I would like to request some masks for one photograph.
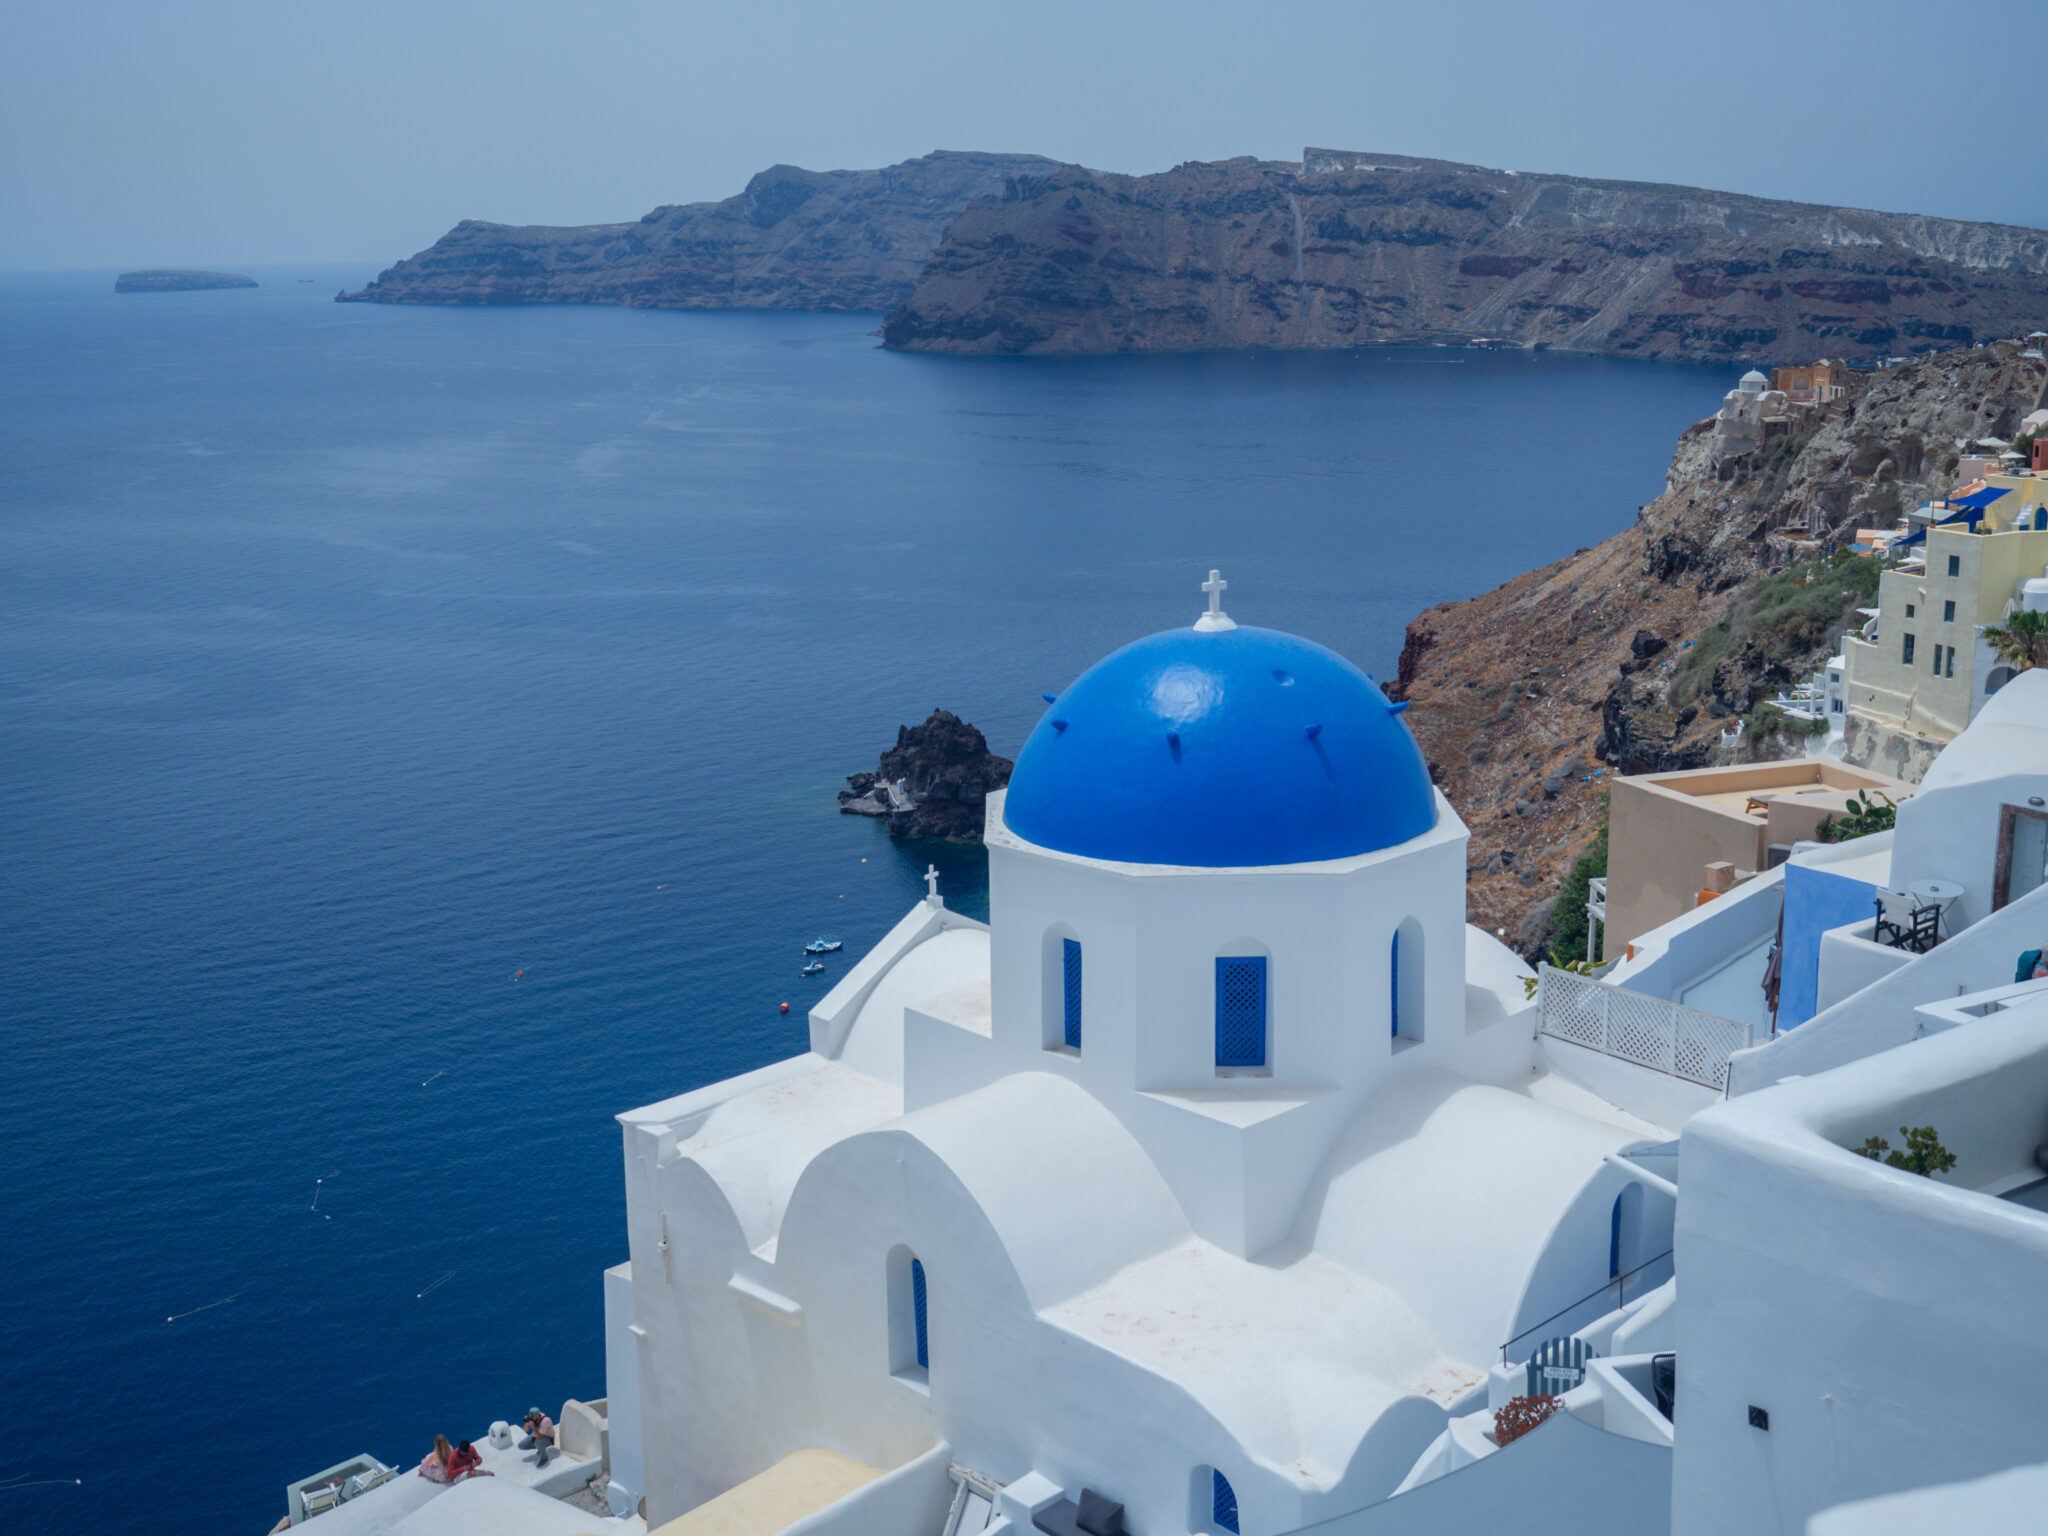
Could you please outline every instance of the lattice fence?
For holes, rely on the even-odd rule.
[[[1546,965],[1539,965],[1539,1032],[1719,1090],[1725,1087],[1727,1063],[1733,1052],[1752,1044],[1750,1025]]]

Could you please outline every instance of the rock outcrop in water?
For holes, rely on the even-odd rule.
[[[965,353],[1057,353],[1497,342],[1639,357],[1809,362],[1818,357],[1883,357],[2020,334],[2048,323],[2048,233],[2039,230],[1828,207],[1680,187],[1508,172],[1433,160],[1308,149],[1301,164],[1245,158],[1132,177],[1067,167],[1018,177],[956,218],[910,297],[885,320],[885,345],[904,350]]]
[[[163,292],[247,288],[260,286],[253,279],[239,274],[169,269],[151,269],[119,275],[115,285],[115,292]]]
[[[1855,613],[1850,578],[1861,576],[1874,591],[1875,566],[1816,567],[1816,555],[1847,548],[1858,525],[1890,526],[1897,512],[1954,488],[1961,440],[2010,435],[2048,391],[2043,362],[2003,343],[1951,352],[1876,374],[1806,427],[1732,459],[1720,451],[1711,417],[1682,434],[1662,493],[1622,533],[1475,598],[1430,608],[1410,624],[1395,687],[1436,779],[1469,825],[1471,919],[1532,953],[1539,945],[1547,899],[1602,825],[1605,775],[1700,767],[1729,756],[1721,737],[1758,704],[1820,666]],[[1799,750],[1768,733],[1748,732],[1732,751],[1746,758]]]
[[[453,304],[600,303],[650,307],[884,310],[907,297],[948,222],[974,198],[1000,191],[1016,175],[1054,169],[1057,163],[1038,156],[939,152],[882,169],[817,172],[779,165],[756,175],[741,194],[721,202],[658,207],[636,222],[578,227],[512,226],[465,219],[432,247],[388,269],[364,289],[337,295],[341,301]]]
[[[982,732],[948,711],[936,709],[920,727],[900,726],[896,746],[882,754],[876,772],[851,775],[839,798],[842,813],[886,817],[891,836],[979,841],[983,833],[987,793],[1007,786],[1014,765],[1012,760],[991,754]]]

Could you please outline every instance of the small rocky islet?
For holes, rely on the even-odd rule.
[[[921,726],[899,726],[896,745],[881,755],[876,771],[851,774],[838,796],[841,813],[884,818],[891,836],[973,842],[983,838],[986,794],[1007,786],[1015,763],[990,751],[983,733],[948,710],[935,709]]]
[[[151,269],[120,274],[114,287],[117,293],[174,292],[250,288],[259,287],[255,280],[243,274],[173,269]]]

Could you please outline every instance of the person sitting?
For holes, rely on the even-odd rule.
[[[2015,983],[2020,983],[2033,979],[2048,977],[2048,964],[2044,964],[2043,951],[2039,949],[2031,949],[2021,953],[2016,966]]]
[[[489,1476],[493,1474],[481,1470],[481,1454],[470,1441],[464,1440],[457,1445],[448,1466],[449,1475],[448,1480],[452,1483],[470,1476]]]
[[[555,1443],[556,1429],[553,1420],[538,1406],[529,1409],[523,1421],[528,1436],[520,1442],[520,1449],[535,1449],[537,1453],[535,1460],[537,1465],[545,1467]]]
[[[454,1458],[454,1450],[445,1436],[437,1433],[432,1448],[423,1458],[418,1469],[419,1475],[437,1483],[447,1483],[453,1481],[450,1468]]]

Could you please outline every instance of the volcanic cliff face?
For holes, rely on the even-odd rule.
[[[1854,615],[1856,578],[1874,587],[1874,568],[1815,558],[1848,545],[1858,524],[1891,526],[1896,513],[1952,488],[1960,439],[2009,435],[2044,392],[2044,363],[2006,344],[1951,352],[1875,375],[1825,415],[1737,457],[1720,454],[1711,418],[1682,435],[1663,493],[1622,533],[1471,600],[1432,607],[1410,624],[1396,688],[1436,779],[1470,826],[1471,919],[1530,953],[1538,946],[1548,899],[1599,828],[1606,776],[1794,753],[1800,744],[1757,732],[1723,747],[1739,716],[1821,665]]]
[[[676,308],[885,309],[906,297],[949,220],[972,199],[1001,190],[1010,178],[1055,167],[1038,156],[939,152],[879,170],[815,172],[779,165],[754,177],[742,194],[721,202],[659,207],[634,223],[574,227],[510,226],[465,219],[431,248],[393,266],[360,292],[338,294],[339,300],[454,304],[597,303]]]
[[[1019,177],[955,219],[911,296],[884,323],[887,346],[924,352],[1021,353],[1465,342],[1478,338],[1629,356],[1805,362],[1821,356],[1878,357],[2021,333],[2048,320],[2048,232],[1833,208],[1676,187],[1520,174],[1430,160],[1309,150],[1302,164],[1238,159],[1134,178],[1069,168]]]

